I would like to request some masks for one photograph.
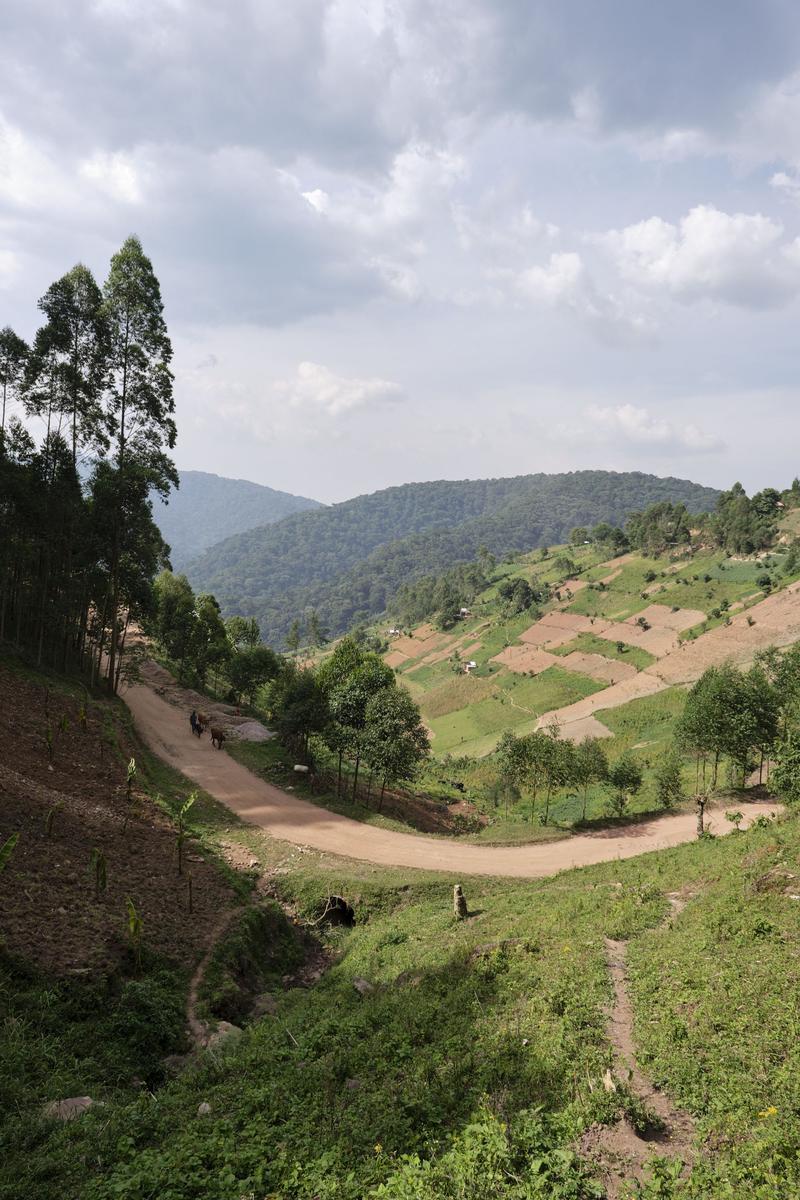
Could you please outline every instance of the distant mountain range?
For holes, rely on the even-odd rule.
[[[180,472],[180,489],[172,494],[167,504],[154,497],[154,518],[170,547],[173,569],[181,572],[188,562],[213,545],[241,532],[278,521],[289,515],[323,507],[317,501],[294,495],[244,480],[231,479],[200,471]]]
[[[502,479],[418,483],[394,487],[334,505],[294,514],[274,523],[243,531],[209,548],[185,568],[195,589],[214,592],[227,614],[256,615],[265,640],[280,648],[292,621],[314,609],[332,635],[386,611],[402,583],[474,558],[481,544],[498,556],[565,541],[572,527],[605,521],[621,525],[629,513],[661,500],[685,503],[692,513],[712,510],[720,493],[689,481],[637,473],[583,471],[551,475],[541,474]]]

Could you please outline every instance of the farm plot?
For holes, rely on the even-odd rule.
[[[586,675],[600,682],[607,684],[613,684],[618,683],[637,674],[637,669],[634,665],[617,660],[610,659],[598,654],[575,651],[560,660],[566,669],[581,674]]]
[[[524,643],[507,647],[500,653],[494,656],[491,661],[496,662],[519,674],[538,674],[553,666],[557,665],[563,661],[547,651],[541,649],[537,646]]]

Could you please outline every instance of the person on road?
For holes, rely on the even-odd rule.
[[[190,716],[190,722],[191,730],[193,734],[197,734],[198,730],[198,724],[197,715],[195,710],[193,710]]]

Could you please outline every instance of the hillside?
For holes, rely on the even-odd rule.
[[[9,740],[16,809],[0,819],[0,841],[13,828],[23,834],[1,880],[7,952],[0,950],[0,1061],[5,1122],[0,1159],[0,1197],[87,1200],[267,1196],[402,1200],[592,1200],[619,1196],[620,1178],[640,1178],[650,1157],[685,1159],[686,1171],[662,1161],[638,1194],[649,1200],[714,1200],[723,1195],[797,1195],[797,884],[800,856],[797,821],[760,818],[750,830],[530,882],[462,877],[470,915],[461,922],[452,917],[452,877],[374,867],[274,841],[217,809],[202,793],[195,807],[187,856],[194,881],[194,911],[172,854],[153,852],[175,836],[144,792],[125,832],[124,764],[132,749],[119,708],[93,703],[86,732],[58,738],[51,773],[41,743],[23,735]],[[64,695],[52,679],[13,680],[18,701],[8,727],[20,735],[42,723],[45,702],[80,731],[79,696]],[[189,968],[207,946],[210,964],[197,993],[202,1016],[237,1023],[224,1046],[192,1049],[183,1010]],[[44,1106],[67,1096],[90,1096],[94,1104],[68,1124],[43,1115]],[[326,896],[343,895],[356,909],[353,927],[319,922]],[[81,751],[84,735],[94,745],[105,723],[122,741],[104,765]],[[155,762],[149,785],[179,804],[189,785]],[[128,893],[145,916],[140,961],[132,953],[124,915]],[[276,896],[323,941],[309,967],[308,945],[265,893]],[[108,889],[93,895],[90,851],[96,844],[108,858]],[[233,868],[224,873],[212,848],[222,849]],[[229,930],[210,954],[223,917]],[[62,800],[48,829],[55,787]]]
[[[272,523],[292,514],[322,507],[317,501],[280,491],[245,480],[227,478],[201,471],[185,471],[180,473],[180,489],[172,492],[168,504],[154,497],[154,519],[171,549],[171,560],[175,570],[181,571],[188,562],[214,544],[241,532]]]
[[[784,541],[771,550],[748,556],[728,556],[722,551],[682,551],[656,559],[632,552],[608,560],[596,546],[554,546],[545,560],[536,552],[496,566],[490,586],[472,602],[470,615],[446,633],[425,622],[390,640],[385,657],[413,695],[432,734],[434,754],[482,755],[491,751],[505,729],[523,734],[549,722],[555,712],[565,735],[578,740],[587,735],[609,738],[625,730],[629,717],[640,731],[660,712],[662,731],[642,747],[644,754],[661,747],[680,705],[670,699],[675,688],[697,680],[707,666],[727,660],[747,664],[759,648],[792,643],[800,634],[800,566]],[[509,615],[499,590],[503,583],[518,579],[550,585],[553,595],[539,618],[526,612]],[[783,528],[791,530],[797,513],[788,513]],[[566,576],[566,559],[574,569]],[[464,663],[476,664],[466,674]]]
[[[564,540],[574,525],[621,522],[633,510],[661,500],[682,501],[693,512],[709,511],[719,493],[688,481],[636,473],[586,471],[552,475],[542,474],[495,480],[430,482],[388,489],[310,513],[296,514],[272,526],[247,531],[212,547],[186,568],[195,588],[214,592],[226,612],[257,616],[265,640],[280,645],[294,619],[313,607],[332,635],[385,610],[401,585],[418,576],[474,557],[481,544],[499,556]]]

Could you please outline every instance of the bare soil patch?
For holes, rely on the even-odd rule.
[[[110,704],[92,704],[87,710],[85,731],[79,717],[80,701],[52,690],[47,701],[54,730],[66,717],[66,729],[58,729],[50,771],[46,743],[45,688],[0,664],[0,744],[4,749],[0,774],[0,842],[14,832],[21,834],[6,868],[0,875],[0,926],[8,949],[56,975],[112,970],[126,954],[127,896],[132,899],[144,923],[145,945],[175,961],[192,964],[200,954],[221,911],[234,901],[233,893],[218,870],[188,845],[186,866],[193,878],[193,913],[188,912],[187,875],[177,875],[176,840],[171,821],[143,794],[136,792],[134,810],[122,832],[128,807],[125,795],[126,761],[137,749],[127,742]],[[105,857],[107,886],[95,900],[91,855],[95,849]],[[107,744],[110,730],[119,741],[116,747]],[[52,812],[51,836],[46,823]]]
[[[668,606],[655,603],[647,607],[643,611],[628,619],[628,624],[635,624],[640,618],[644,618],[654,629],[667,629],[680,632],[693,627],[703,622],[706,618],[706,613],[699,610],[680,608],[674,611]]]
[[[565,736],[571,736],[570,729],[578,722],[600,711],[617,707],[631,700],[650,695],[662,690],[667,686],[664,681],[650,673],[649,669],[584,698],[572,704],[550,712],[540,717],[537,727],[542,728],[557,720],[562,726]]]
[[[631,664],[607,658],[599,654],[574,651],[562,658],[564,668],[589,677],[604,683],[613,684],[634,676],[638,673],[636,668]]]
[[[692,641],[682,643],[679,648],[646,669],[646,673],[655,675],[669,685],[695,682],[706,668],[729,659],[741,666],[751,664],[757,651],[771,645],[788,646],[800,639],[800,583],[795,583],[750,608],[746,615],[735,616],[730,625],[718,626]]]
[[[560,665],[563,660],[558,657],[534,645],[519,644],[508,647],[493,657],[491,661],[499,662],[513,672],[524,674],[529,673],[538,674],[555,665]]]

